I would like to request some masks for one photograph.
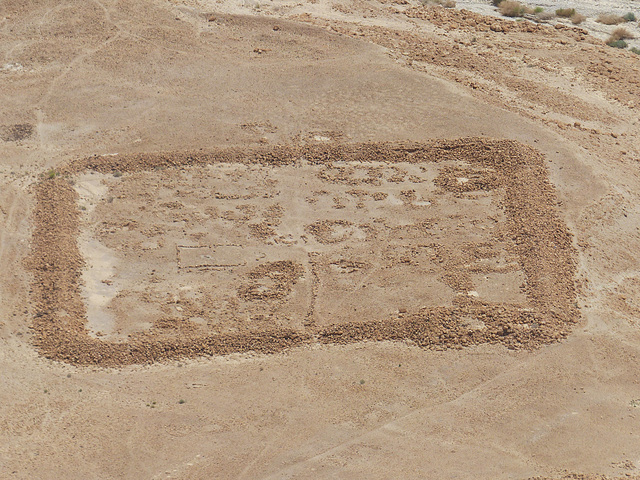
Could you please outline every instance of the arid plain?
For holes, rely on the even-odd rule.
[[[639,129],[640,56],[609,47],[579,27],[518,22],[408,1],[217,2],[200,0],[3,1],[0,10],[0,368],[0,478],[300,479],[305,478],[640,478],[640,150]]]

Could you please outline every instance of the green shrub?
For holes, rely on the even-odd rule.
[[[611,47],[618,48],[622,49],[627,48],[628,44],[623,40],[613,40],[608,42],[607,41],[607,45]]]
[[[537,14],[544,12],[544,8],[539,6],[534,8],[534,13]]]
[[[633,12],[629,12],[622,17],[626,22],[629,22],[636,21],[636,17],[634,13]]]
[[[562,9],[557,9],[555,12],[558,17],[569,18],[576,14],[576,13],[575,9],[571,8],[563,8],[565,9],[560,8]]]

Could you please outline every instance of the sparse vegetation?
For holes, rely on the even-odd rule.
[[[570,18],[574,15],[576,14],[576,10],[573,8],[560,8],[562,9],[557,9],[555,12],[558,17],[566,18]]]
[[[633,47],[629,50],[632,52],[636,54],[640,55],[640,49],[636,47]]]
[[[580,24],[586,20],[586,16],[583,15],[579,13],[576,13],[570,17],[570,21],[575,25],[576,25]]]
[[[541,12],[536,14],[537,19],[543,21],[551,20],[551,19],[555,18],[555,14],[553,12],[543,11]]]
[[[613,14],[601,14],[596,18],[596,22],[607,25],[617,25],[625,22],[625,19],[621,16]]]
[[[184,404],[185,402],[185,400],[181,399],[178,401],[178,404]]]
[[[544,12],[544,8],[539,6],[534,8],[534,12],[535,14],[539,14]]]
[[[635,38],[635,35],[624,27],[619,27],[615,29],[614,29],[609,39],[609,41],[614,41],[631,39]]]
[[[611,41],[607,41],[607,45],[611,47],[618,48],[622,49],[627,48],[628,44],[623,40],[609,40]]]
[[[427,6],[432,5],[430,6],[436,5],[441,6],[445,8],[453,8],[457,5],[456,4],[455,0],[422,0],[422,4]]]
[[[532,10],[528,7],[524,5],[519,2],[512,0],[503,0],[498,7],[499,11],[503,16],[512,17],[522,17],[526,13],[532,13]]]
[[[46,173],[48,179],[52,179],[56,177],[59,174],[53,169],[50,170]]]
[[[497,7],[505,0],[492,0],[492,4]]]
[[[629,12],[622,17],[626,22],[631,22],[636,21],[636,17],[634,13],[633,12]]]

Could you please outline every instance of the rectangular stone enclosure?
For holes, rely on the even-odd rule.
[[[542,156],[536,150],[513,142],[482,139],[465,139],[424,144],[341,144],[96,157],[74,161],[38,183],[33,248],[29,263],[34,275],[33,293],[38,310],[33,324],[36,345],[45,356],[77,364],[120,365],[196,356],[253,351],[271,353],[302,344],[397,340],[434,348],[501,342],[511,348],[529,348],[564,337],[577,318],[574,255],[570,234],[558,215],[554,191],[547,178]]]

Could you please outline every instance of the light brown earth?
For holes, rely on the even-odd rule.
[[[193,1],[5,1],[0,4],[0,455],[0,478],[492,478],[640,478],[640,205],[638,100],[640,57],[612,49],[579,31],[518,23],[405,2],[244,3]]]

